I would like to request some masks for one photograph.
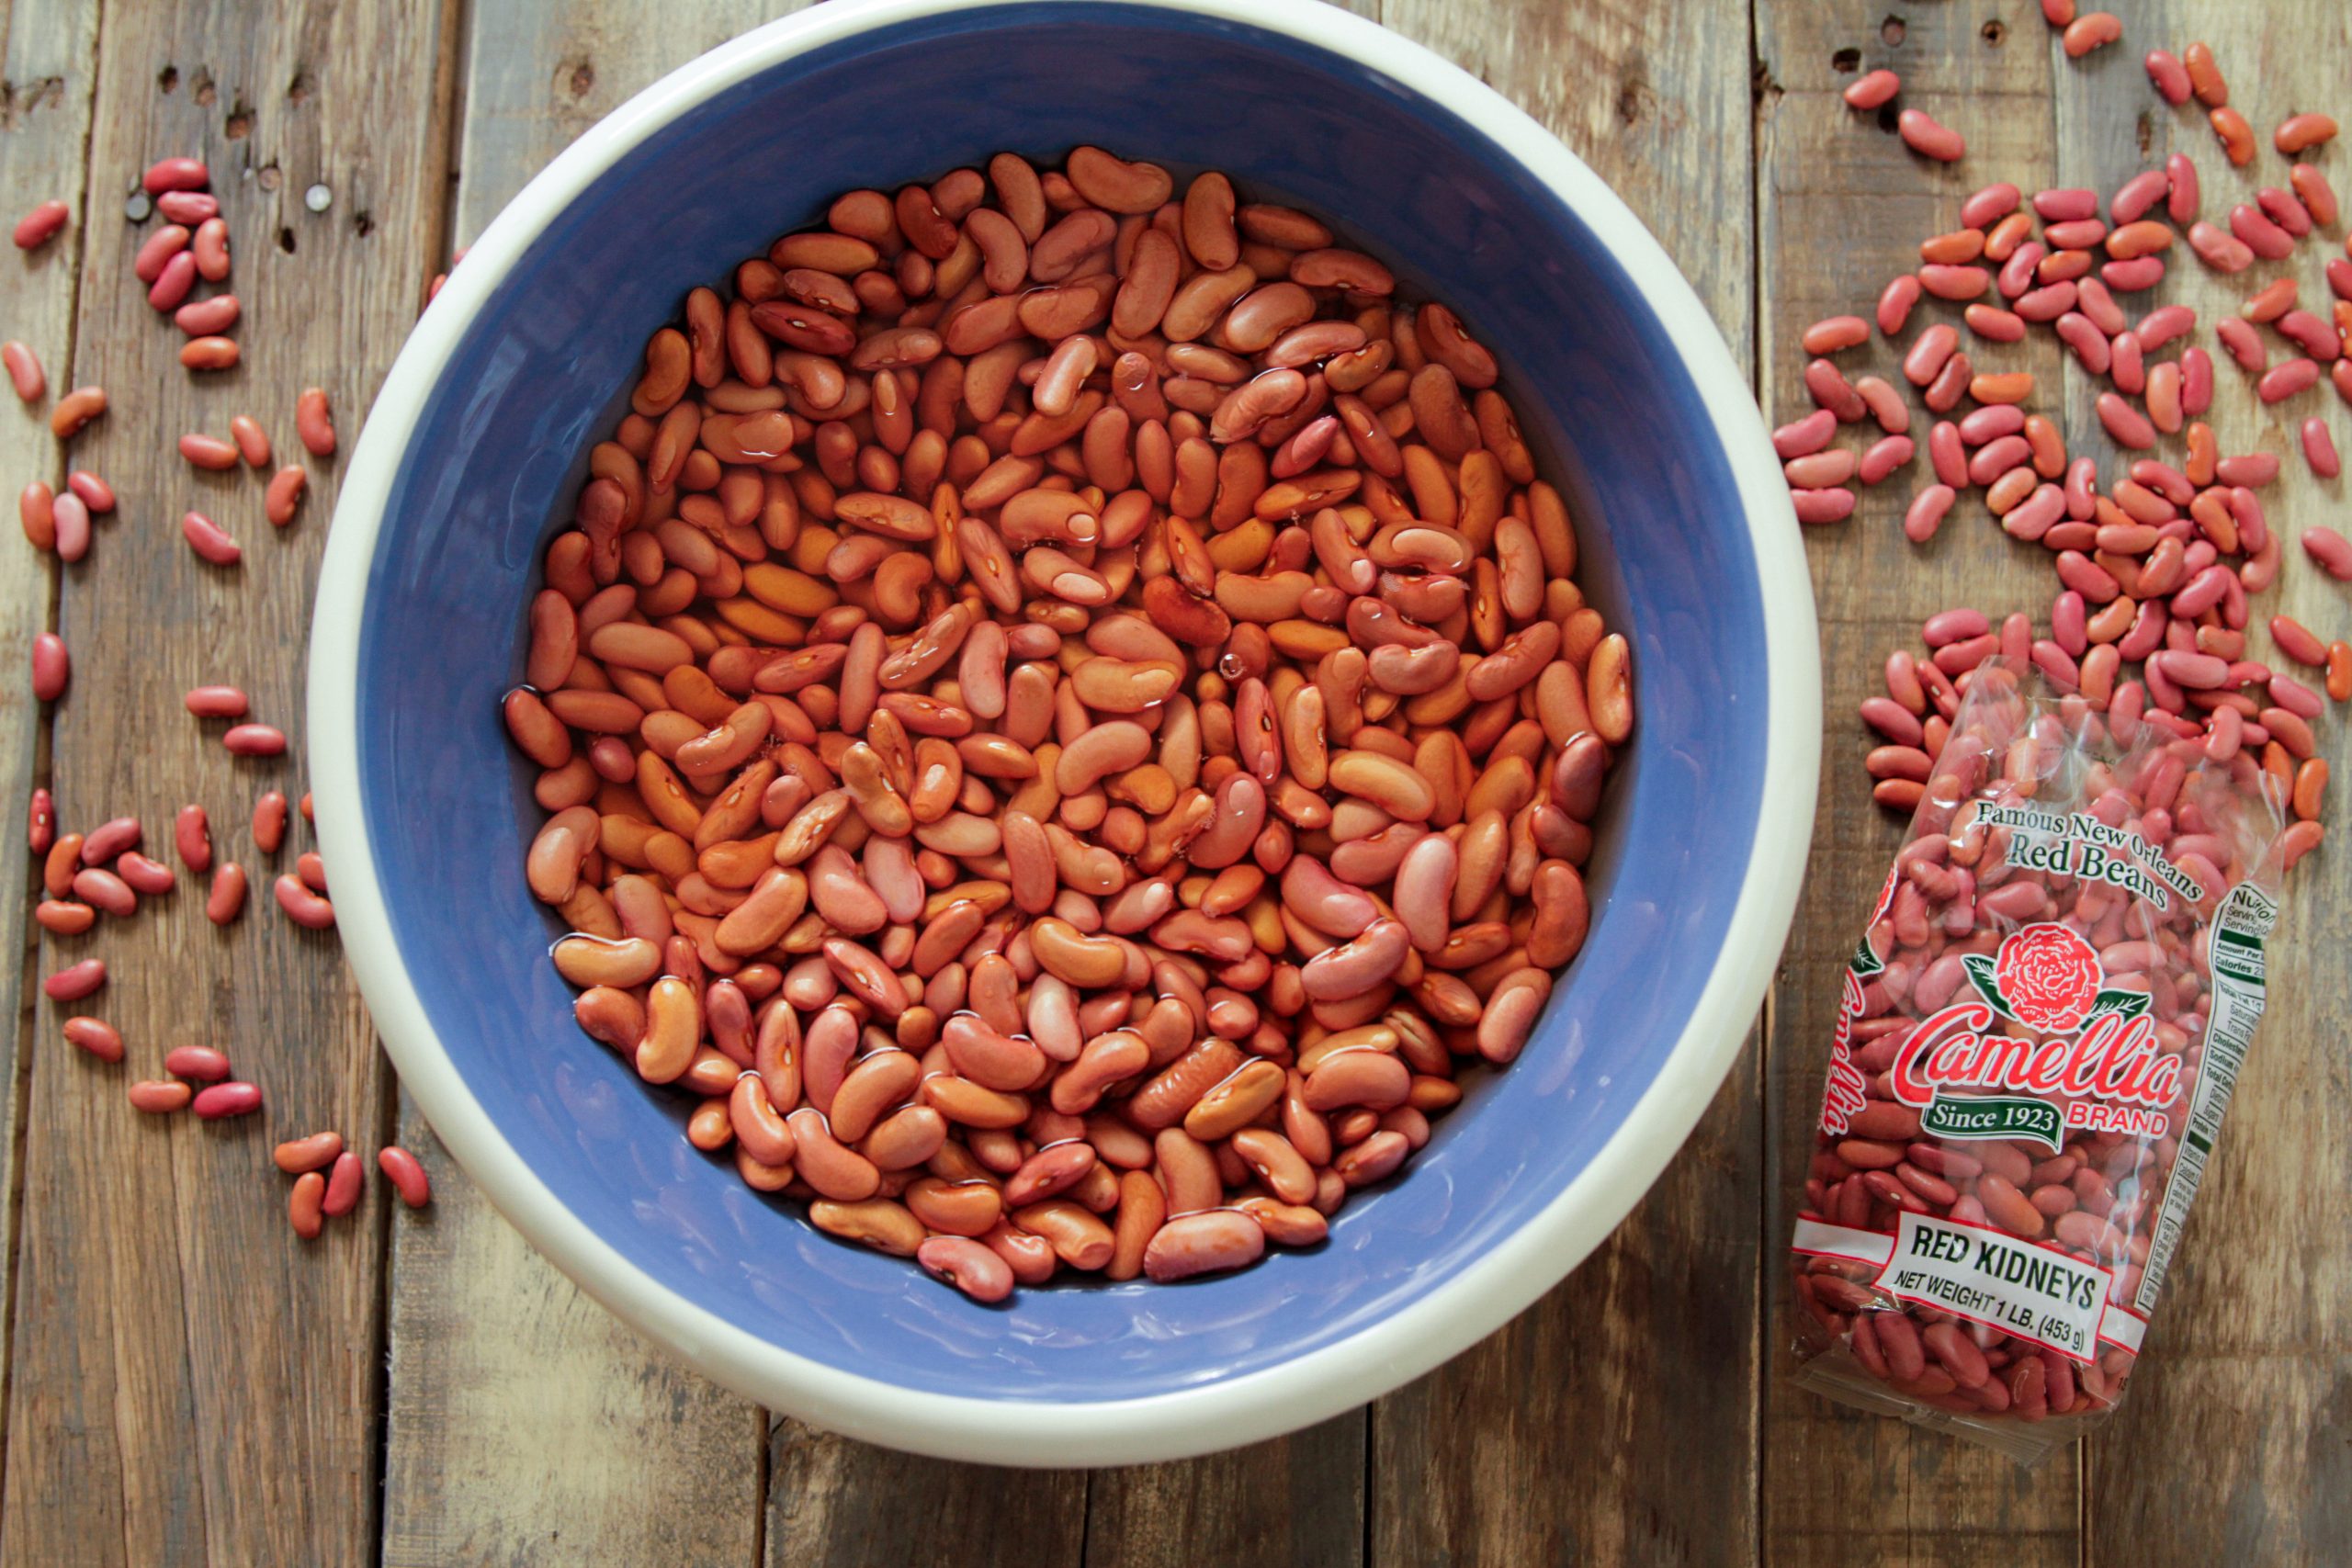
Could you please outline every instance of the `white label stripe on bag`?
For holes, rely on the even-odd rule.
[[[1802,1217],[1795,1224],[1791,1249],[1804,1255],[1834,1257],[1885,1269],[1894,1256],[1898,1237],[1882,1233],[1863,1231]],[[2112,1301],[2103,1301],[2097,1320],[2097,1339],[2138,1353],[2143,1338],[2147,1320],[2142,1315]],[[2053,1345],[2060,1352],[2078,1360],[2088,1359]],[[1931,1301],[1923,1303],[1951,1311],[1949,1303]],[[1972,1321],[1984,1321],[1968,1313],[1959,1313]],[[2014,1332],[2007,1324],[1991,1325]]]

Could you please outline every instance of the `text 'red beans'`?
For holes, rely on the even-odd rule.
[[[2190,1120],[2210,1141],[2264,1003],[2263,953],[2294,830],[2280,832],[2279,794],[2246,750],[2221,756],[2208,739],[2158,729],[2119,704],[2102,715],[2083,695],[2027,694],[2016,664],[1976,665],[1847,976],[1792,1255],[1804,1382],[1883,1410],[1888,1393],[1925,1418],[1945,1418],[2028,1461],[2113,1404],[2132,1372],[2195,1189],[2194,1169],[2174,1170]],[[2325,773],[2312,773],[2313,813]]]
[[[1582,871],[1611,760],[1634,724],[1628,648],[1575,588],[1576,532],[1497,388],[1498,361],[1443,302],[1402,303],[1389,271],[1303,211],[1243,203],[1220,174],[1193,180],[1085,148],[1048,176],[1010,153],[930,185],[843,196],[822,230],[786,235],[651,336],[627,419],[601,444],[528,615],[527,678],[503,705],[509,735],[541,771],[526,882],[571,929],[553,948],[582,1027],[653,1081],[701,1095],[687,1133],[757,1188],[808,1199],[818,1227],[921,1264],[983,1301],[1065,1268],[1118,1278],[1188,1278],[1317,1238],[1350,1191],[1396,1171],[1458,1094],[1461,1063],[1512,1061],[1590,920]],[[1825,325],[1824,347],[1868,335],[1858,318]]]

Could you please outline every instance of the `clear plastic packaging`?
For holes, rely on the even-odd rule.
[[[2203,743],[2049,694],[2038,672],[1994,658],[1976,671],[1845,980],[1819,1131],[1792,1246],[1801,1382],[1835,1398],[1971,1437],[2030,1462],[2111,1411],[2123,1393],[2265,1000],[2265,942],[2274,925],[2281,869],[2279,802],[2250,756],[2210,761]]]

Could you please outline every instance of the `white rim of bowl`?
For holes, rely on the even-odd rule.
[[[945,1459],[1031,1466],[1089,1466],[1162,1461],[1239,1445],[1301,1428],[1398,1387],[1487,1336],[1562,1279],[1615,1229],[1687,1139],[1753,1026],[1792,920],[1812,831],[1819,768],[1820,672],[1812,590],[1792,508],[1745,376],[1687,282],[1647,230],[1596,175],[1522,110],[1422,46],[1319,0],[1114,0],[1111,3],[1202,16],[1294,39],[1375,69],[1463,118],[1547,186],[1608,247],[1668,333],[1697,386],[1742,494],[1764,609],[1770,728],[1752,854],[1722,949],[1679,1040],[1621,1126],[1566,1190],[1480,1258],[1384,1322],[1280,1365],[1199,1387],[1100,1403],[983,1399],[923,1392],[849,1372],[775,1347],[676,1294],[633,1264],[559,1201],[507,1142],[447,1058],[394,943],[362,819],[355,711],[362,605],[391,481],[440,371],[495,286],[557,214],[622,156],[692,107],[785,60],[890,25],[1022,0],[841,0],[754,29],[664,76],[589,130],[533,178],[475,243],[395,359],[345,476],[318,585],[309,668],[309,749],[319,838],[334,874],[339,936],[399,1076],[447,1149],[524,1236],[605,1307],[706,1375],[752,1399],[854,1438]]]

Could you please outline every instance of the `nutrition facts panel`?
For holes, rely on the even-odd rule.
[[[2232,892],[2214,919],[2210,956],[2213,987],[2203,1057],[2179,1137],[2178,1149],[2133,1305],[2139,1312],[2147,1313],[2162,1291],[2171,1256],[2226,1112],[2241,1065],[2264,1008],[2266,976],[2264,940],[2275,922],[2278,905],[2250,884],[2241,884]]]

